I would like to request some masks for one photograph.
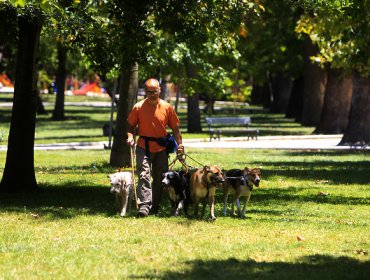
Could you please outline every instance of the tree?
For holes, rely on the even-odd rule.
[[[34,142],[35,130],[36,108],[37,82],[37,75],[36,64],[39,40],[43,21],[43,13],[38,7],[28,5],[17,9],[18,37],[19,35],[14,95],[11,122],[8,143],[8,147],[5,167],[0,187],[4,191],[28,191],[37,189],[37,184],[34,169]]]
[[[274,112],[280,112],[284,113],[287,109],[292,89],[292,81],[302,75],[303,63],[302,41],[298,39],[295,30],[295,25],[302,11],[289,0],[270,0],[266,1],[259,1],[263,6],[264,10],[259,17],[250,16],[240,30],[240,41],[238,46],[241,56],[239,67],[241,76],[249,77],[253,80],[252,103],[255,101]]]
[[[322,113],[320,120],[314,132],[314,133],[319,134],[321,133],[326,134],[342,134],[347,126],[348,124],[348,120],[352,94],[352,75],[344,75],[340,70],[336,69],[328,69],[328,77],[324,97],[324,101]]]
[[[368,22],[370,18],[370,6],[368,0],[334,1],[336,0],[325,1],[301,0],[300,3],[306,10],[314,11],[314,17],[310,14],[302,17],[298,25],[300,30],[310,35],[311,40],[315,41],[319,47],[319,51],[312,59],[318,63],[323,64],[330,63],[330,67],[334,69],[339,69],[341,73],[346,74],[352,73],[353,82],[351,108],[349,116],[348,125],[344,132],[342,140],[340,144],[360,145],[366,145],[370,144],[370,108],[369,88],[370,80],[369,76],[370,70],[370,62],[368,58],[370,30],[368,27]]]

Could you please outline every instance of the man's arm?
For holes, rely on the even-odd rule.
[[[177,154],[184,154],[184,147],[182,143],[182,137],[181,133],[179,129],[179,127],[175,127],[177,128],[172,129],[174,137],[177,143],[178,143]]]

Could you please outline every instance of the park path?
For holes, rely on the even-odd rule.
[[[366,149],[370,149],[369,146],[362,147],[342,146],[337,146],[343,135],[291,135],[289,136],[261,136],[256,140],[247,139],[246,137],[239,137],[227,138],[223,137],[220,141],[216,140],[210,142],[209,138],[205,139],[185,139],[183,140],[185,148],[187,147],[202,148],[231,148],[254,149],[274,149],[319,150],[345,150]],[[99,149],[103,149],[108,146],[108,138],[107,141],[99,142],[79,142],[65,143],[43,144],[35,144],[35,150],[62,150]],[[109,107],[111,106],[110,102],[103,101],[101,102],[65,102],[65,106],[79,106],[102,107]],[[1,102],[0,107],[4,106],[12,106],[12,102]],[[0,151],[6,150],[7,146],[0,146]]]
[[[223,148],[259,149],[271,149],[304,150],[341,150],[370,149],[369,146],[362,147],[342,146],[337,146],[343,135],[298,135],[296,136],[262,136],[258,137],[258,140],[247,139],[246,137],[222,138],[220,141],[214,140],[210,142],[209,139],[183,139],[184,147],[201,148],[205,149],[212,148],[218,149]],[[35,144],[35,150],[72,150],[95,149],[105,149],[108,145],[108,141],[103,141],[101,142],[79,142],[65,143],[43,144]],[[0,146],[0,151],[6,150],[7,146]]]

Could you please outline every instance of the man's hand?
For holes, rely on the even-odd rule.
[[[134,142],[134,137],[131,135],[130,137],[129,135],[126,141],[126,143],[132,147],[133,145],[134,147],[135,140]]]
[[[185,154],[184,146],[181,144],[179,144],[176,152],[177,154],[177,156],[181,156]]]

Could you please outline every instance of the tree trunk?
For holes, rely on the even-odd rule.
[[[320,120],[322,110],[323,106],[324,96],[326,81],[327,76],[325,71],[315,64],[313,64],[310,58],[313,55],[317,54],[317,47],[313,45],[309,37],[307,37],[305,41],[305,49],[304,82],[304,90],[302,120],[302,125],[313,126],[317,125]]]
[[[360,146],[370,145],[370,77],[368,76],[364,78],[359,75],[356,71],[353,75],[353,91],[352,96],[351,107],[349,117],[349,122],[342,139],[339,145],[362,145]]]
[[[14,95],[11,122],[8,141],[8,147],[5,167],[2,180],[0,185],[0,189],[7,192],[28,191],[32,191],[38,189],[34,168],[34,147],[37,94],[37,78],[36,59],[37,59],[40,34],[42,23],[41,17],[27,16],[18,16],[19,36]]]
[[[55,120],[63,120],[65,119],[64,110],[65,82],[66,78],[66,66],[67,52],[67,48],[66,48],[59,43],[58,44],[57,48],[58,58],[58,67],[56,76],[56,80],[57,92],[55,106],[52,118]]]
[[[263,90],[263,86],[261,86],[257,84],[253,84],[252,88],[251,97],[251,104],[256,105],[261,105],[262,103]]]
[[[190,96],[187,96],[187,105],[188,109],[187,116],[187,132],[190,133],[198,133],[202,132],[201,121],[200,116],[201,118],[201,114],[199,106],[199,93],[197,92]],[[195,78],[197,74],[195,65],[189,63],[185,63],[186,72],[187,76],[188,79]]]
[[[342,134],[347,126],[351,102],[352,92],[352,77],[350,76],[343,77],[343,74],[341,70],[330,69],[328,72],[328,78],[326,86],[323,109],[320,122],[314,132],[314,133],[319,134]]]
[[[263,86],[262,97],[262,104],[263,108],[267,109],[271,108],[271,106],[273,99],[272,95],[271,84],[269,80],[267,79],[264,84]]]
[[[278,74],[276,77],[272,78],[272,87],[273,101],[271,105],[271,112],[274,113],[286,113],[288,106],[292,88],[292,82],[291,78],[286,77],[282,74]]]
[[[304,79],[302,75],[301,77],[298,78],[294,80],[291,93],[289,102],[286,115],[287,118],[293,118],[300,123],[302,118],[303,102],[303,101]]]
[[[110,157],[110,165],[114,167],[131,167],[131,158],[130,147],[126,144],[127,136],[127,125],[128,127],[127,119],[130,112],[134,104],[135,104],[138,91],[138,65],[136,62],[131,68],[123,70],[120,78],[119,99],[117,110],[116,125]]]

